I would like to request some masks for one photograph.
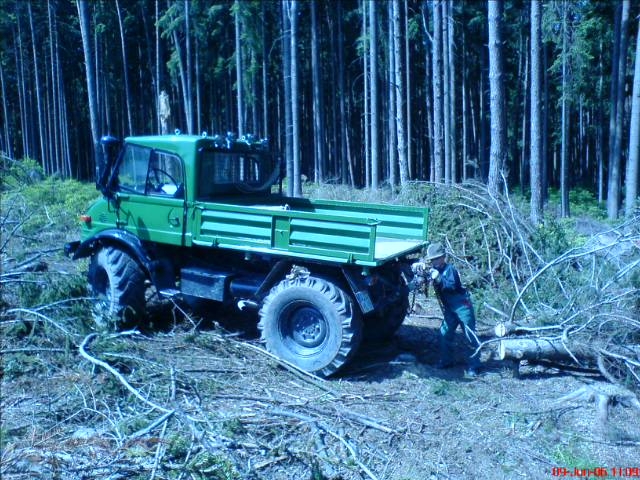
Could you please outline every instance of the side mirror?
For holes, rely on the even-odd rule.
[[[103,193],[103,195],[108,196],[109,185],[108,185],[115,162],[117,158],[120,145],[120,141],[113,136],[105,135],[100,140],[101,150],[101,155],[98,156],[96,163],[96,188]]]

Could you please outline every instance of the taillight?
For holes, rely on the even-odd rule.
[[[90,215],[81,215],[80,217],[80,221],[88,226],[90,226],[92,219]]]

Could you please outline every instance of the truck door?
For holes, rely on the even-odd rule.
[[[185,222],[185,195],[183,162],[179,156],[145,147],[130,144],[125,147],[118,171],[117,203],[118,207],[118,226],[136,235],[142,240],[183,246]]]

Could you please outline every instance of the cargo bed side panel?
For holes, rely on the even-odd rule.
[[[375,266],[399,255],[419,249],[423,246],[426,235],[426,216],[424,209],[404,210],[398,207],[378,208],[366,205],[362,208],[344,208],[355,204],[318,204],[304,200],[288,199],[289,203],[284,207],[273,205],[238,205],[206,203],[196,205],[193,211],[195,231],[193,244],[221,248],[253,251],[343,263],[352,263]]]

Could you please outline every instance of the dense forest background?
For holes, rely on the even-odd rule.
[[[130,135],[166,133],[250,133],[266,138],[286,157],[289,195],[300,195],[302,180],[339,183],[369,188],[402,186],[416,180],[451,183],[474,179],[487,183],[490,194],[517,189],[531,198],[531,219],[541,221],[550,189],[560,191],[561,216],[570,216],[569,191],[588,191],[607,207],[608,218],[633,215],[638,203],[638,169],[640,117],[640,41],[638,37],[639,4],[629,0],[585,1],[551,0],[545,1],[501,0],[480,1],[354,0],[211,1],[197,0],[0,0],[0,89],[2,94],[0,147],[3,164],[28,157],[41,165],[45,174],[92,181],[99,137],[107,133],[121,138]]]

